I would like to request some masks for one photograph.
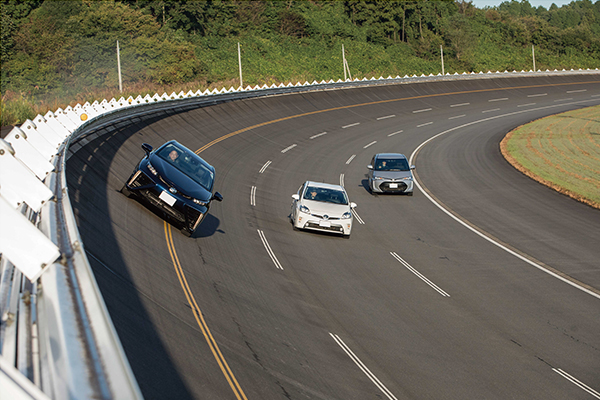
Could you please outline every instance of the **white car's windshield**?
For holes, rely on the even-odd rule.
[[[303,198],[309,200],[323,202],[346,205],[348,204],[348,200],[345,193],[342,191],[333,189],[314,187],[308,187],[306,190]]]

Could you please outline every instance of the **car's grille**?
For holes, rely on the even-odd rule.
[[[331,231],[344,233],[343,232],[343,228],[341,226],[337,226],[323,227],[321,226],[317,223],[312,222],[308,222],[305,227],[306,228],[311,228],[315,229]]]
[[[140,172],[137,177],[132,181],[134,182],[130,182],[129,186],[134,189],[137,188],[153,184],[153,182],[148,176],[141,172]]]
[[[315,214],[311,214],[311,216],[317,217],[321,219],[325,219],[324,216],[324,215]],[[337,217],[335,217],[327,216],[329,217],[325,220],[338,220],[341,218]]]
[[[186,220],[184,214],[178,210],[173,208],[164,202],[160,199],[158,197],[155,193],[150,190],[143,190],[141,193],[150,203],[164,211],[172,217],[176,219],[181,222],[185,222]]]
[[[407,188],[407,184],[403,182],[399,182],[397,183],[398,187],[396,188],[390,188],[390,182],[384,182],[379,186],[380,190],[388,192],[396,192],[405,191]]]

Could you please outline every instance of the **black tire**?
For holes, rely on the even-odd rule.
[[[130,190],[128,189],[126,184],[121,188],[120,192],[124,195],[129,198],[132,194]]]
[[[194,232],[189,230],[185,228],[182,228],[181,231],[182,234],[187,237],[191,237],[192,236]]]
[[[343,235],[343,238],[346,239],[350,239],[350,235]]]
[[[413,196],[413,192],[411,191],[412,192],[408,192],[407,195],[409,196]]]

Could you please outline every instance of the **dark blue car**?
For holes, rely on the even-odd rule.
[[[143,143],[142,148],[147,154],[139,163],[121,190],[123,194],[129,197],[135,195],[145,200],[168,215],[172,219],[182,226],[181,231],[187,236],[191,236],[195,231],[207,213],[212,200],[222,201],[222,196],[219,192],[212,193],[215,175],[215,169],[195,153],[173,139],[155,150],[149,144]]]

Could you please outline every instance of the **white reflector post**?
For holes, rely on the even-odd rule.
[[[58,247],[39,230],[23,215],[15,209],[0,195],[0,252],[31,281],[35,281],[41,274],[43,269],[46,265],[50,265],[61,255]]]
[[[3,139],[0,139],[0,193],[12,206],[15,210],[23,201],[32,209],[37,212],[45,202],[52,198],[53,194],[51,190],[47,187],[37,178],[33,172],[20,161],[14,157],[15,152],[13,147]]]

